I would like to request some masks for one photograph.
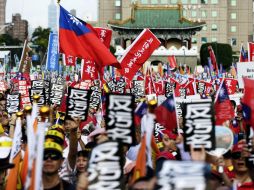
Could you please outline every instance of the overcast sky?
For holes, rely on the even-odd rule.
[[[12,14],[19,13],[22,15],[22,19],[24,19],[28,20],[30,27],[34,28],[40,26],[47,27],[48,25],[48,5],[50,4],[51,0],[7,0],[6,11],[6,22],[10,22]],[[91,18],[93,21],[98,19],[97,18],[97,1],[99,0],[61,0],[61,4],[65,9],[69,11],[72,9],[76,9],[77,13],[77,16],[83,19],[87,17]],[[54,0],[55,4],[58,0]]]

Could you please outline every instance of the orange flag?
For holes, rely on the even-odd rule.
[[[146,160],[147,162],[146,153],[146,133],[145,133],[142,138],[141,143],[140,149],[139,150],[136,161],[136,166],[135,166],[133,175],[132,179],[132,183],[133,183],[138,179],[145,176],[146,174]]]
[[[13,162],[15,165],[15,167],[9,170],[9,175],[6,186],[6,190],[15,190],[17,189],[18,179],[19,169],[21,158],[21,152],[20,152],[14,157]]]

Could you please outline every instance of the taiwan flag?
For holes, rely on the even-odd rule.
[[[155,109],[156,121],[162,125],[167,129],[171,131],[175,128],[177,127],[177,119],[176,115],[175,104],[174,97],[172,96],[170,96],[159,106]]]
[[[218,98],[215,104],[215,109],[216,121],[216,125],[222,125],[225,121],[230,120],[234,118],[234,108],[233,108],[229,98],[225,82],[224,81],[218,93]]]
[[[59,48],[60,52],[67,55],[71,55],[75,57],[92,60],[101,68],[105,66],[110,65],[118,68],[122,68],[116,59],[105,46],[100,40],[97,36],[96,32],[92,26],[72,15],[61,6],[60,7],[59,32]]]
[[[241,45],[240,55],[239,58],[239,62],[248,62],[248,58],[247,54],[244,49],[243,45]]]
[[[243,78],[244,84],[244,96],[242,98],[241,102],[243,109],[243,116],[244,120],[254,128],[254,94],[254,87],[253,89],[254,84],[254,80],[249,79],[247,78]]]

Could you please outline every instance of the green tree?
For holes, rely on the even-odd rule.
[[[1,35],[0,36],[0,44],[3,45],[7,45],[5,46],[12,45],[20,45],[21,43],[21,41],[20,40],[16,38],[11,38],[13,37],[8,34],[3,34]]]
[[[218,66],[221,64],[225,69],[229,69],[229,68],[232,64],[233,59],[232,58],[232,48],[229,44],[217,43],[205,43],[207,44],[203,44],[200,49],[200,57],[201,65],[208,65],[208,57],[210,57],[208,50],[208,47],[211,46],[215,54]]]
[[[50,30],[50,28],[42,28],[40,25],[39,27],[35,29],[32,35],[32,40],[31,40],[33,44],[39,46],[36,48],[36,52],[41,54],[44,55],[46,53],[48,45],[48,41]]]

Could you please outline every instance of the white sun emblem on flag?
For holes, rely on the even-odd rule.
[[[68,14],[70,17],[70,19],[74,25],[75,23],[78,27],[79,23],[81,25],[83,24],[74,16],[70,14]]]
[[[224,96],[225,92],[226,91],[222,88],[219,93],[220,96]]]

